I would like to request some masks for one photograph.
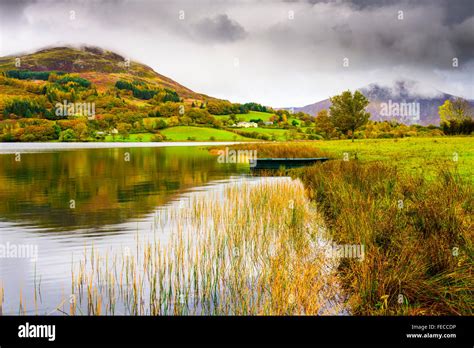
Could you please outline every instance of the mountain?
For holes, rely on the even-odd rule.
[[[30,54],[19,55],[0,58],[0,71],[18,70],[41,71],[60,71],[68,73],[76,73],[81,77],[85,78],[93,83],[99,92],[103,92],[108,89],[113,87],[118,80],[123,80],[132,81],[137,80],[146,83],[152,87],[165,88],[171,89],[184,99],[202,100],[207,99],[214,99],[205,95],[197,93],[165,76],[161,75],[148,66],[133,61],[129,61],[124,57],[118,54],[98,47],[88,46],[73,47],[71,46],[47,48]],[[19,67],[14,64],[17,62],[21,63]]]
[[[369,99],[370,103],[367,109],[371,114],[371,120],[377,121],[392,120],[407,124],[434,125],[438,125],[440,121],[438,111],[438,107],[448,99],[456,98],[456,96],[450,94],[427,88],[418,82],[406,80],[396,81],[392,86],[383,86],[376,84],[372,84],[359,90]],[[329,98],[318,102],[301,107],[290,108],[295,112],[303,112],[313,115],[324,109],[328,109],[332,105]],[[470,100],[470,104],[474,107],[474,101]]]

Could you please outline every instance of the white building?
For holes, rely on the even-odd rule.
[[[233,125],[234,127],[241,128],[257,128],[258,126],[258,124],[254,122],[240,122],[235,125]]]

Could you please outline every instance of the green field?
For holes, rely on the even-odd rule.
[[[277,141],[286,141],[285,134],[289,130],[282,129],[262,128],[240,128],[237,130],[244,132],[250,133],[255,132],[262,134],[265,134],[271,136],[275,135]]]
[[[236,117],[240,120],[248,122],[252,119],[260,119],[263,121],[268,121],[271,116],[273,115],[272,113],[268,113],[255,111],[249,111],[249,113],[245,114],[236,114]],[[216,118],[221,120],[226,119],[230,116],[228,115],[212,115]]]
[[[229,131],[205,127],[183,126],[177,126],[164,129],[159,132],[167,137],[165,141],[253,141],[254,139],[244,137]],[[105,141],[108,142],[151,142],[154,135],[153,133],[139,133],[135,134],[131,134],[126,138],[124,139],[118,134],[114,137],[107,135]]]
[[[253,140],[236,134],[229,131],[211,128],[202,127],[184,126],[178,126],[174,127],[166,128],[160,132],[167,137],[167,141],[187,141],[191,138],[196,141],[210,141],[212,136],[214,141],[246,141]]]
[[[106,142],[141,142],[139,141],[146,142],[150,142],[154,134],[150,133],[140,133],[136,134],[130,134],[128,138],[124,139],[121,138],[123,137],[117,134],[114,139],[111,135],[107,135],[105,139]]]
[[[249,111],[249,113],[245,114],[236,114],[236,116],[240,119],[242,119],[247,122],[251,120],[252,119],[262,119],[262,121],[269,121],[269,118],[273,115],[272,113],[268,113],[255,111]]]
[[[335,160],[343,160],[345,156],[350,162],[356,160],[360,163],[380,162],[386,164],[395,166],[402,171],[414,174],[418,173],[429,179],[441,168],[448,168],[455,169],[462,176],[473,181],[474,156],[473,137],[458,137],[403,138],[399,139],[364,139],[353,142],[346,140],[312,141],[272,142],[266,142],[238,145],[234,147],[257,150],[258,157],[316,157],[327,156]]]
[[[166,137],[166,141],[255,141],[255,139],[247,138],[242,136],[225,130],[205,127],[181,126],[177,126],[160,130],[160,133]],[[130,134],[127,138],[123,139],[121,135],[117,134],[114,139],[110,134],[106,136],[105,141],[110,142],[147,142],[152,141],[154,134],[152,133],[138,133],[136,134]]]
[[[253,119],[260,119],[265,122],[269,121],[270,117],[274,115],[273,113],[269,113],[254,111],[249,111],[249,113],[245,114],[236,114],[237,118],[246,122],[248,122]],[[226,119],[230,116],[228,115],[221,115],[217,116],[213,116],[219,119]],[[292,120],[296,120],[299,125],[301,121],[292,117],[291,116],[288,120],[288,121],[291,125]]]
[[[426,176],[431,177],[439,166],[446,166],[456,168],[461,175],[473,179],[474,157],[474,137],[435,137],[433,138],[412,138],[390,139],[372,139],[356,140],[354,143],[349,140],[318,141],[313,144],[319,148],[332,154],[337,158],[343,158],[344,153],[348,153],[351,160],[357,155],[358,160],[366,162],[373,161],[381,161],[385,163],[393,164],[404,170],[420,173]]]

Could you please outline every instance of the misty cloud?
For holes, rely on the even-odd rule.
[[[246,35],[245,29],[238,23],[232,20],[225,14],[221,14],[211,18],[204,18],[194,25],[195,30],[195,34],[197,37],[219,42],[231,42],[239,40],[245,37]]]
[[[0,3],[0,22],[4,25],[13,22],[24,22],[25,18],[24,15],[24,11],[27,6],[36,3],[37,0],[2,0]]]
[[[255,1],[218,1],[204,0],[195,3],[187,0],[170,1],[130,0],[87,1],[81,0],[0,0],[0,55],[9,55],[54,45],[83,44],[100,46],[149,65],[159,72],[196,91],[222,98],[243,102],[251,100],[274,106],[298,106],[324,99],[344,89],[355,89],[374,83],[389,85],[398,80],[409,79],[419,81],[428,90],[433,89],[474,99],[473,83],[474,67],[474,3],[470,0],[418,0],[385,0]],[[69,14],[73,9],[77,18],[70,21]],[[459,67],[452,67],[453,58],[458,58]],[[346,57],[349,63],[348,68],[342,65]],[[236,67],[234,63],[237,58],[240,64]]]

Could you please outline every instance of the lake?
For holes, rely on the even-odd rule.
[[[285,177],[258,177],[250,175],[249,163],[224,163],[202,146],[166,146],[150,147],[134,146],[83,148],[82,144],[59,146],[17,147],[15,143],[0,147],[0,314],[90,315],[94,314],[125,315],[202,314],[206,315],[289,314],[349,314],[334,273],[339,262],[329,253],[333,247],[324,228],[324,223],[314,205],[307,197],[302,181]]]
[[[134,249],[136,235],[151,234],[154,217],[161,209],[187,199],[192,192],[205,192],[247,176],[249,165],[235,164],[221,164],[203,147],[162,147],[75,149],[64,151],[46,148],[36,152],[29,149],[19,155],[14,153],[0,154],[0,243],[3,247],[3,256],[0,260],[0,278],[4,291],[3,314],[18,314],[21,306],[22,312],[32,314],[54,313],[62,298],[68,298],[71,292],[71,274],[72,262],[83,257],[85,248],[94,247],[97,251],[114,248],[125,248]],[[35,303],[35,287],[39,289]]]

